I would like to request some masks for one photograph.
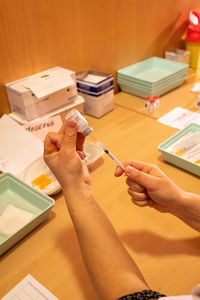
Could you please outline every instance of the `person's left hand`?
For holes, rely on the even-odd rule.
[[[44,159],[47,164],[58,180],[63,188],[81,183],[87,184],[91,185],[91,181],[87,165],[84,159],[83,146],[85,138],[82,134],[77,132],[78,130],[76,121],[71,120],[67,120],[64,124],[61,129],[58,133],[49,132],[45,139],[44,146]]]

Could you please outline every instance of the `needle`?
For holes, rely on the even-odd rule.
[[[111,159],[115,161],[118,166],[124,170],[125,170],[125,169],[122,163],[108,150],[101,142],[97,141],[96,143],[99,147],[100,148],[109,156],[110,156]]]

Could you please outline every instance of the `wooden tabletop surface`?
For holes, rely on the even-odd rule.
[[[200,283],[200,238],[199,233],[191,229],[177,218],[168,214],[162,214],[150,208],[138,208],[133,205],[128,194],[124,176],[118,178],[114,177],[115,163],[105,153],[90,170],[93,189],[95,197],[113,224],[125,246],[137,263],[147,282],[151,288],[165,294],[170,295],[188,294],[196,284]],[[97,298],[90,282],[82,259],[74,230],[66,206],[62,191],[53,197],[55,204],[48,219],[3,255],[0,259],[0,298],[4,295],[29,273],[61,300],[71,299],[78,300],[96,300]],[[113,111],[99,119],[88,116],[85,117],[94,130],[93,135],[105,145],[121,161],[136,159],[156,164],[176,183],[181,187],[191,192],[200,193],[199,178],[164,161],[157,146],[179,130],[159,123],[156,119],[176,106],[190,108],[193,102],[191,94],[189,90],[192,83],[189,78],[183,86],[162,97],[159,109],[152,117],[144,110],[144,100],[121,92],[115,95],[115,107]],[[87,141],[92,141],[90,136]]]

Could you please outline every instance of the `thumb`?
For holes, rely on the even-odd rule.
[[[64,129],[63,144],[64,147],[69,150],[76,151],[77,132],[77,123],[73,120],[69,120],[65,121]]]
[[[130,166],[127,166],[125,169],[125,173],[128,177],[129,179],[134,181],[140,185],[147,189],[152,188],[153,182],[154,182],[154,178],[153,176],[146,173],[142,172],[137,169]]]

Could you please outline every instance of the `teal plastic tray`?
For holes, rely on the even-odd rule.
[[[152,91],[160,89],[165,88],[176,82],[181,80],[185,80],[185,77],[187,76],[179,76],[181,77],[176,78],[178,79],[172,80],[164,84],[160,85],[159,85],[156,87],[148,87],[141,84],[137,84],[124,79],[118,78],[118,82],[120,85],[120,83],[128,85],[128,86],[137,88],[148,91]]]
[[[132,86],[135,86],[139,88],[152,89],[162,88],[162,87],[166,86],[175,81],[180,79],[181,78],[185,78],[187,75],[187,71],[185,71],[180,74],[169,78],[161,82],[157,83],[153,85],[149,83],[145,83],[138,81],[134,80],[129,77],[122,76],[118,74],[117,77],[118,82],[123,81]]]
[[[142,89],[137,88],[133,86],[134,87],[125,84],[123,83],[119,83],[118,81],[121,90],[124,92],[135,95],[139,97],[144,98],[147,96],[152,96],[150,97],[157,95],[155,96],[160,96],[182,85],[183,84],[185,79],[180,79],[163,88],[159,89],[157,89],[149,91]]]
[[[13,205],[18,208],[30,212],[33,216],[30,222],[29,222],[24,226],[13,234],[7,235],[0,234],[0,256],[20,240],[37,226],[43,222],[48,217],[50,210],[54,205],[55,201],[48,196],[38,191],[20,180],[16,177],[9,173],[5,173],[0,176],[0,216],[9,204]]]
[[[125,68],[118,70],[118,74],[122,75],[126,75],[133,79],[138,80],[141,82],[146,83],[144,82],[153,84],[171,77],[172,76],[180,72],[180,71],[187,70],[189,65],[182,63],[169,60],[158,57],[152,57],[150,58],[145,60],[129,66]]]
[[[160,144],[158,148],[160,152],[161,152],[164,159],[168,162],[185,170],[200,177],[200,165],[193,163],[182,158],[181,157],[171,153],[167,151],[168,147],[169,147],[189,132],[196,133],[194,132],[200,131],[200,125],[196,124],[190,124],[185,128],[181,130],[177,133],[168,139],[164,142]]]

